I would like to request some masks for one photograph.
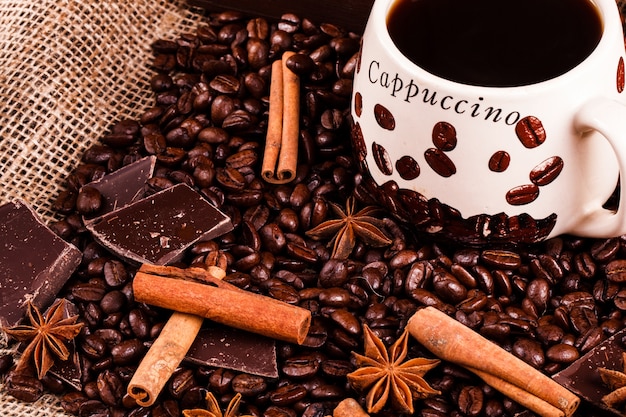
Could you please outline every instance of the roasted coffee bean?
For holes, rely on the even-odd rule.
[[[106,404],[112,406],[118,404],[125,392],[123,384],[118,375],[114,371],[106,370],[100,373],[97,378],[97,386],[100,399]]]
[[[546,358],[552,362],[568,364],[578,359],[580,355],[578,350],[573,346],[565,344],[557,344],[549,347],[546,351]]]
[[[135,363],[145,354],[145,348],[142,342],[138,339],[128,339],[111,348],[111,355],[115,363],[119,365],[127,365]]]
[[[486,263],[497,268],[514,270],[520,267],[522,262],[520,255],[516,253],[511,251],[501,250],[484,250],[481,254],[481,259]]]
[[[619,259],[609,262],[605,267],[605,273],[608,280],[612,282],[620,283],[626,281],[626,260]]]
[[[479,416],[483,408],[484,404],[484,396],[483,391],[479,387],[473,386],[466,386],[461,389],[459,394],[458,401],[458,405],[460,410],[467,416]]]
[[[349,272],[347,264],[343,261],[335,259],[329,259],[322,267],[319,273],[318,284],[322,287],[340,287],[347,282]]]
[[[89,186],[83,186],[80,190],[77,196],[76,201],[76,208],[81,214],[86,215],[92,214],[96,212],[101,208],[103,201],[102,195],[99,190],[93,187]]]
[[[330,315],[330,317],[340,328],[353,335],[357,335],[361,334],[361,326],[357,318],[352,313],[347,310],[343,309],[338,309],[333,311]]]
[[[267,384],[263,378],[259,376],[247,374],[239,374],[232,379],[231,384],[232,388],[234,392],[240,393],[244,396],[256,396],[263,392],[267,389]]]
[[[60,400],[60,404],[64,411],[74,415],[78,415],[80,405],[84,402],[88,400],[87,396],[81,392],[77,391],[71,391],[61,396]]]
[[[39,399],[43,393],[44,389],[42,382],[35,377],[24,374],[16,373],[10,373],[7,379],[5,388],[7,393],[16,399],[27,402],[33,402]]]
[[[424,156],[429,166],[438,174],[443,177],[450,177],[456,173],[456,167],[454,163],[444,152],[437,148],[430,148],[424,152]]]
[[[533,168],[530,173],[530,178],[531,182],[539,186],[544,186],[549,184],[555,180],[558,177],[562,170],[564,165],[563,161],[559,156],[554,156],[547,159]]]
[[[296,417],[297,415],[295,411],[289,408],[283,407],[274,406],[270,406],[264,412],[262,417]]]
[[[542,123],[537,117],[531,116],[527,116],[522,119],[516,124],[515,131],[521,143],[528,148],[533,148],[542,144],[546,139],[546,133]]]
[[[115,288],[121,287],[128,282],[129,277],[128,273],[124,264],[118,260],[112,259],[106,261],[103,266],[103,269],[102,273],[105,281],[108,286]]]
[[[467,295],[467,289],[450,273],[444,270],[440,270],[434,272],[433,279],[433,287],[436,294],[444,300],[454,303],[460,302],[466,299]]]
[[[285,62],[285,64],[291,71],[300,76],[305,76],[311,73],[315,69],[315,64],[312,58],[308,55],[301,53],[297,53],[289,57]]]
[[[342,288],[336,287],[330,287],[320,291],[318,297],[319,301],[322,305],[334,307],[344,307],[348,305],[350,298],[350,294],[348,290]]]
[[[127,300],[125,294],[118,290],[114,290],[109,292],[104,295],[100,301],[100,307],[104,313],[109,314],[121,311],[125,304]]]
[[[539,278],[529,282],[526,288],[526,292],[527,296],[540,311],[545,311],[548,306],[548,302],[550,298],[550,286],[549,282],[544,279]]]
[[[523,205],[528,204],[532,202],[538,198],[539,194],[539,189],[537,185],[533,184],[527,184],[512,188],[507,192],[506,197],[507,202],[512,205]]]
[[[108,349],[107,344],[99,335],[95,334],[89,334],[84,337],[82,341],[79,345],[82,351],[88,358],[95,359],[100,359],[107,353]]]
[[[298,401],[303,399],[307,395],[307,391],[302,385],[293,383],[289,383],[273,390],[269,394],[269,398],[273,404],[280,406],[286,406],[294,403]]]
[[[307,354],[309,355],[302,355],[289,358],[284,361],[281,371],[288,377],[298,379],[310,378],[318,372],[321,362],[315,355]]]
[[[91,399],[84,402],[79,406],[78,415],[80,417],[105,417],[110,416],[109,410],[106,404],[105,405],[102,401]]]
[[[541,369],[545,363],[545,355],[543,350],[541,344],[533,340],[526,338],[519,338],[513,343],[512,352],[527,363],[536,368]]]

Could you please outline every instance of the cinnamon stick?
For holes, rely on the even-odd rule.
[[[270,92],[269,114],[264,155],[262,167],[262,176],[267,182],[280,184],[288,182],[294,179],[297,165],[298,152],[300,98],[300,84],[299,77],[286,66],[286,60],[295,52],[285,51],[281,60],[275,61],[272,65]]]
[[[202,268],[190,271],[171,267],[159,267],[143,265],[133,279],[133,294],[137,301],[185,313],[197,315],[229,326],[285,341],[299,344],[303,343],[310,327],[311,315],[309,310],[288,304],[275,299],[246,291],[225,282],[215,279],[209,275],[202,277],[206,283],[193,282],[179,279],[183,274],[189,275],[195,273],[202,275]]]
[[[525,406],[539,415],[553,417],[568,417],[572,415],[580,403],[580,399],[575,395],[544,374],[452,318],[432,307],[427,307],[417,311],[409,320],[407,326],[409,333],[434,354],[440,358],[460,365],[475,373],[491,386],[516,401],[524,401]]]
[[[152,405],[175,370],[184,358],[195,339],[204,321],[203,317],[178,312],[174,312],[169,319],[141,362],[128,385],[127,392],[141,406],[147,407]],[[225,275],[225,271],[218,267],[212,267],[203,274],[210,274],[216,280],[221,280]],[[189,276],[198,276],[200,271],[190,271]]]

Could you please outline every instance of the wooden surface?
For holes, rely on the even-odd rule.
[[[316,23],[331,23],[358,33],[362,33],[374,0],[342,0],[338,1],[324,0],[266,0],[262,1],[256,0],[188,0],[189,4],[202,7],[210,11],[231,10],[241,11],[256,16],[260,16],[276,20],[284,13],[293,13],[302,18],[306,17]]]

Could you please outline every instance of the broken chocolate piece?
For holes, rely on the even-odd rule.
[[[240,372],[272,378],[278,378],[275,340],[269,338],[215,323],[211,323],[200,331],[186,356],[186,361],[197,365],[226,368]]]
[[[95,240],[115,254],[130,262],[141,264],[146,263],[160,265],[164,265],[179,261],[187,248],[200,241],[210,240],[233,229],[230,219],[185,183],[181,183],[102,216],[87,224],[86,228],[91,232]]]
[[[613,369],[621,372],[624,368],[622,358],[622,354],[626,348],[621,340],[626,336],[626,330],[622,330],[601,343],[592,349],[583,356],[566,368],[552,376],[554,380],[578,395],[584,400],[601,411],[598,415],[605,415],[609,412],[615,415],[623,415],[620,411],[607,407],[602,401],[602,397],[610,393],[611,389],[603,382],[600,375],[599,368]],[[591,412],[587,412],[586,415],[591,417]]]
[[[79,250],[59,237],[43,223],[31,207],[21,199],[0,206],[0,324],[9,327],[16,325],[22,318],[25,312],[25,302],[30,299],[41,311],[47,308],[55,298],[57,294],[81,262],[82,255]]]
[[[156,162],[156,156],[149,156],[125,166],[101,178],[86,185],[99,191],[103,199],[102,206],[98,212],[84,218],[87,223],[95,218],[110,212],[114,211],[143,198],[145,195],[145,189],[146,183],[153,175]]]

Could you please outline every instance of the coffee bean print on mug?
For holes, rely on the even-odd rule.
[[[509,190],[506,195],[506,199],[509,204],[517,206],[522,205],[528,204],[532,202],[538,198],[539,194],[539,187],[534,184],[527,184],[515,187]]]
[[[412,156],[405,155],[395,162],[396,169],[401,178],[405,180],[412,180],[416,178],[420,175],[420,167],[416,160]]]
[[[352,127],[352,132],[351,137],[353,148],[354,153],[360,163],[364,161],[367,155],[367,146],[366,146],[361,127],[359,122],[355,122]]]
[[[376,104],[374,108],[374,113],[375,119],[381,128],[391,131],[395,129],[395,119],[392,113],[384,106],[380,104]]]
[[[382,145],[372,142],[372,151],[375,162],[380,171],[385,175],[391,175],[393,172],[393,168],[391,160],[387,151]]]
[[[536,116],[527,116],[522,119],[516,124],[515,131],[521,143],[527,148],[534,148],[541,145],[546,139],[546,133],[542,123]]]
[[[494,153],[490,158],[488,164],[489,169],[494,172],[503,172],[509,167],[510,161],[510,156],[508,152],[501,150]]]
[[[447,122],[442,121],[435,124],[432,133],[432,139],[435,146],[439,149],[443,151],[451,151],[457,146],[457,141],[456,130],[453,125]]]
[[[549,184],[557,178],[563,169],[564,163],[562,159],[558,156],[553,156],[540,163],[532,169],[529,176],[532,183],[538,186],[544,186]]]
[[[625,66],[623,57],[620,57],[618,62],[617,71],[617,89],[618,93],[622,93],[624,91],[625,85]]]
[[[354,106],[355,114],[359,117],[361,116],[362,112],[363,98],[360,92],[356,92],[354,98]]]
[[[435,148],[430,148],[425,151],[424,156],[429,166],[438,174],[443,177],[450,177],[456,173],[456,167],[454,163],[441,149]]]

